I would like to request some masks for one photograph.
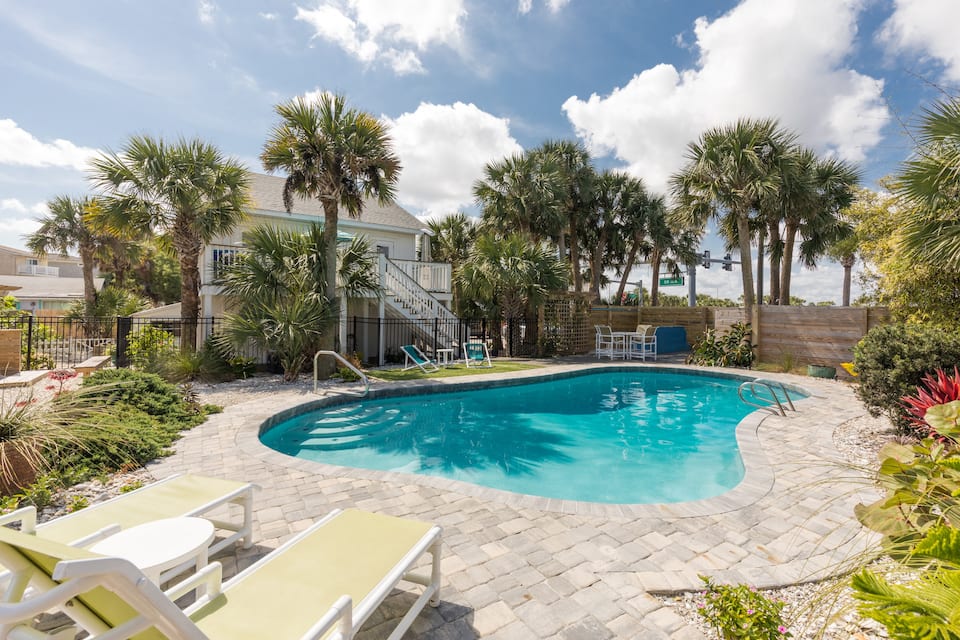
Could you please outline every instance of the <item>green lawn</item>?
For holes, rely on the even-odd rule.
[[[538,368],[543,366],[515,361],[503,361],[495,360],[492,368],[476,367],[467,368],[464,364],[453,365],[449,367],[441,367],[439,371],[427,374],[416,368],[405,371],[398,369],[375,369],[367,372],[370,377],[388,381],[398,381],[459,376],[494,373],[506,373]]]

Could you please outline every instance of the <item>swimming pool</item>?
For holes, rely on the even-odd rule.
[[[716,496],[736,486],[745,475],[735,436],[736,425],[752,410],[737,399],[738,379],[645,369],[583,372],[575,376],[510,386],[495,386],[474,390],[364,400],[308,412],[269,427],[260,437],[262,443],[282,453],[333,465],[443,477],[517,493],[558,499],[608,503],[649,503],[689,501]]]

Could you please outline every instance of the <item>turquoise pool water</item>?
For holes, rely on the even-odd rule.
[[[512,492],[560,499],[608,503],[654,503],[687,501],[715,496],[733,488],[743,477],[744,469],[735,438],[736,425],[752,410],[737,399],[738,380],[658,371],[621,371],[596,373],[522,385],[361,401],[306,413],[276,425],[260,436],[264,444],[285,454],[335,465],[444,477]]]

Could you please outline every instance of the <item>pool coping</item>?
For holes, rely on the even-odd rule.
[[[270,448],[259,440],[261,433],[282,421],[315,409],[352,403],[358,400],[355,396],[341,394],[306,400],[299,399],[273,405],[269,410],[251,411],[244,418],[245,427],[238,430],[235,443],[243,452],[269,463],[303,471],[333,476],[349,476],[374,481],[413,484],[499,502],[511,506],[565,514],[637,519],[648,518],[681,518],[711,516],[738,510],[753,504],[773,490],[775,475],[762,446],[758,432],[765,420],[774,415],[766,411],[755,410],[742,419],[736,429],[736,438],[744,468],[744,476],[735,487],[717,496],[686,502],[636,504],[601,503],[566,500],[521,494],[482,486],[463,481],[408,473],[347,467],[293,457]],[[497,375],[487,374],[482,377],[428,379],[371,388],[368,398],[377,399],[515,385],[574,377],[586,372],[646,369],[671,373],[742,380],[772,379],[804,394],[808,397],[795,402],[799,413],[805,405],[816,402],[819,396],[815,390],[796,384],[796,378],[780,379],[775,375],[753,375],[747,370],[732,372],[726,369],[640,363],[584,363],[563,365],[546,372],[536,369]],[[821,448],[829,443],[820,441]]]

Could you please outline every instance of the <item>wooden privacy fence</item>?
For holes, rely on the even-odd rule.
[[[822,364],[832,366],[853,360],[853,346],[872,328],[891,319],[887,308],[855,307],[806,307],[761,305],[755,308],[753,322],[759,360],[765,362],[779,362],[787,358],[798,364]],[[692,346],[709,327],[723,334],[733,324],[747,320],[743,308],[675,307],[591,307],[589,325],[605,324],[617,331],[632,330],[638,324],[650,324],[660,326],[682,326],[686,331],[688,345]]]
[[[818,364],[828,366],[834,366],[853,360],[853,348],[868,331],[875,326],[889,322],[890,318],[889,310],[885,308],[855,307],[813,307],[765,306],[757,307],[754,322],[754,332],[757,337],[759,360],[763,362],[778,362],[788,358],[799,364]]]

